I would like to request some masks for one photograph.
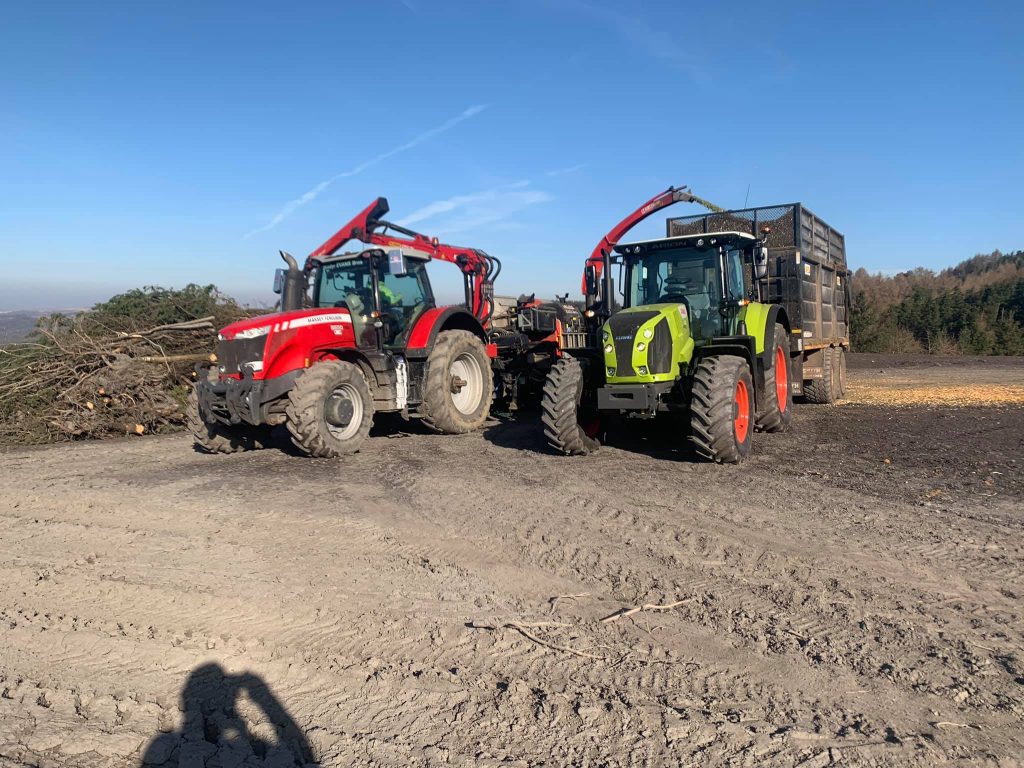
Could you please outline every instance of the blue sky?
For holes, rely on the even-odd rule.
[[[625,213],[670,184],[688,184],[699,194],[730,208],[754,205],[800,200],[846,234],[852,265],[891,272],[922,266],[939,269],[979,252],[1024,248],[1021,211],[1024,207],[1024,57],[1019,38],[1024,15],[1018,2],[708,3],[535,0],[507,3],[405,1],[270,3],[4,2],[0,14],[0,309],[85,305],[140,284],[214,283],[247,300],[267,298],[279,247],[304,256],[377,195],[389,197],[392,218],[456,244],[486,249],[506,264],[497,292],[578,293],[582,262],[598,239]],[[433,272],[444,293],[457,275],[440,263]],[[664,231],[661,216],[634,233],[648,238]]]

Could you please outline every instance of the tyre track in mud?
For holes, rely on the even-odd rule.
[[[680,615],[693,624],[714,626],[729,634],[738,634],[763,653],[785,653],[799,649],[816,664],[831,662],[846,663],[867,677],[876,677],[887,663],[875,655],[857,660],[857,651],[864,646],[890,641],[876,627],[871,634],[861,632],[838,637],[828,630],[839,620],[851,618],[843,614],[849,606],[842,605],[839,617],[835,611],[793,611],[792,601],[762,598],[760,592],[771,589],[773,599],[780,585],[792,580],[783,571],[775,570],[762,575],[757,585],[748,574],[739,583],[729,576],[694,580],[685,579],[673,586],[678,597],[680,587],[687,586],[693,594],[705,593],[705,599],[680,609]],[[543,567],[555,568],[583,579],[595,576],[614,591],[619,590],[624,582],[640,592],[646,589],[664,589],[666,584],[637,578],[637,570],[629,568],[625,561],[609,562],[607,553],[615,550],[615,544],[630,540],[623,531],[634,532],[639,528],[647,533],[666,526],[662,523],[639,525],[641,512],[624,513],[617,508],[609,514],[595,516],[602,526],[610,521],[625,520],[624,526],[606,541],[599,540],[591,530],[572,532],[571,541],[583,541],[593,545],[597,552],[573,549],[567,553],[570,539],[558,537],[562,526],[555,524],[545,525],[532,519],[525,527],[523,553]],[[899,604],[876,614],[868,613],[863,606],[880,600],[877,594],[863,593],[858,622],[876,624],[886,621],[902,646],[908,645],[899,624],[891,621],[892,611],[901,609]],[[919,659],[955,650],[957,656],[964,656],[967,645],[961,640],[943,641],[938,649],[931,643],[936,637],[927,635],[915,650]],[[720,543],[711,550],[706,546],[692,554],[706,558],[722,554],[730,561],[730,545]],[[1015,686],[1011,681],[1003,698],[988,704],[1017,706]],[[676,553],[670,553],[655,566],[660,573],[677,565]],[[823,580],[811,584],[797,580],[797,587],[810,594],[825,587]],[[833,658],[825,659],[809,647],[818,638],[827,639],[824,650]],[[528,511],[516,508],[502,519],[521,521]],[[973,668],[986,661],[968,652],[965,663]],[[909,595],[906,602],[930,599],[927,595]],[[749,531],[741,531],[743,540],[758,539]],[[763,550],[757,564],[764,567],[768,551]],[[893,669],[892,682],[899,685],[900,678]],[[858,581],[863,581],[864,573],[853,570]],[[784,551],[788,548],[779,540],[778,548]],[[897,655],[906,654],[906,647],[901,647]],[[915,672],[913,691],[918,691]],[[704,539],[711,539],[705,526]],[[734,619],[737,611],[741,614],[739,622]],[[811,571],[821,567],[810,563]],[[708,594],[714,597],[709,607]],[[715,609],[719,602],[725,609]],[[1005,725],[1000,717],[995,722]],[[545,550],[538,558],[538,549]],[[678,533],[672,540],[680,541]]]
[[[817,463],[786,461],[805,435],[865,432],[865,410],[798,408],[794,434],[756,437],[755,458],[741,469],[691,464],[671,444],[643,438],[581,460],[545,454],[536,428],[524,423],[493,426],[482,435],[375,437],[363,452],[342,462],[305,461],[274,450],[224,458],[194,455],[180,437],[0,453],[9,486],[0,497],[0,648],[0,766],[55,760],[59,766],[134,765],[151,737],[190,728],[178,698],[186,676],[205,662],[257,673],[283,702],[325,765],[427,765],[457,763],[789,765],[816,764],[926,765],[1018,755],[1024,748],[1024,665],[1020,592],[1024,520],[1013,514],[1017,478],[993,475],[996,500],[973,497],[985,467],[977,456],[961,468],[943,466],[946,495],[922,501],[920,491],[935,483],[932,471],[878,466],[868,445],[851,452],[831,442]],[[478,629],[511,622],[568,624],[532,630],[539,639],[606,657],[606,662],[583,659],[539,645],[513,629]],[[241,728],[282,737],[284,724],[244,701],[237,714]],[[687,599],[674,610],[603,623],[598,620],[625,605]],[[206,753],[222,764],[234,758],[217,735],[224,712],[204,712]],[[912,445],[889,445],[885,451],[910,466]],[[917,424],[905,414],[899,433],[912,442]],[[971,425],[970,412],[950,412],[948,423]],[[549,602],[551,596],[584,593],[586,597]]]

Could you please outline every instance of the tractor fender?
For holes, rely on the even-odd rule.
[[[486,346],[488,342],[486,334],[480,322],[470,313],[462,307],[456,306],[432,308],[423,313],[411,329],[406,349],[406,356],[411,359],[425,359],[433,349],[438,334],[442,331],[456,329],[469,331],[478,336]]]
[[[692,370],[696,370],[697,365],[703,358],[718,355],[733,355],[741,358],[746,362],[750,369],[751,376],[755,384],[754,389],[755,404],[757,403],[764,386],[764,368],[756,364],[760,354],[756,351],[756,337],[748,333],[747,335],[716,338],[708,343],[696,348],[692,362]]]
[[[791,325],[785,309],[781,305],[756,303],[748,306],[744,315],[744,321],[747,331],[756,341],[756,353],[760,358],[764,369],[770,369],[773,363],[772,350],[774,342],[774,327],[776,323],[781,323],[789,334],[791,330]]]

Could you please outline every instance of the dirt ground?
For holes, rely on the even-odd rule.
[[[703,465],[666,435],[639,436],[589,457],[565,458],[546,453],[537,423],[525,416],[461,438],[380,430],[362,453],[342,461],[314,461],[275,450],[225,457],[196,454],[185,437],[147,438],[0,452],[0,766],[247,766],[608,765],[850,766],[1020,765],[1024,738],[1024,360],[857,358],[850,363],[850,400],[836,406],[797,406],[792,433],[755,436],[755,456],[741,467]]]

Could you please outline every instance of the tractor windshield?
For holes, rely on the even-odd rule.
[[[628,305],[632,307],[662,303],[685,304],[689,313],[691,329],[696,337],[701,338],[720,334],[722,319],[718,310],[721,293],[720,255],[717,248],[675,248],[655,252],[632,261],[629,266],[628,287]]]
[[[393,275],[388,271],[385,260],[373,267],[369,258],[355,258],[323,264],[319,270],[314,296],[315,307],[341,307],[350,310],[359,338],[361,330],[375,312],[379,313],[383,344],[388,345],[399,343],[407,330],[424,310],[434,305],[424,261],[408,259],[408,273],[400,276]],[[375,305],[373,269],[375,269],[381,306]]]

